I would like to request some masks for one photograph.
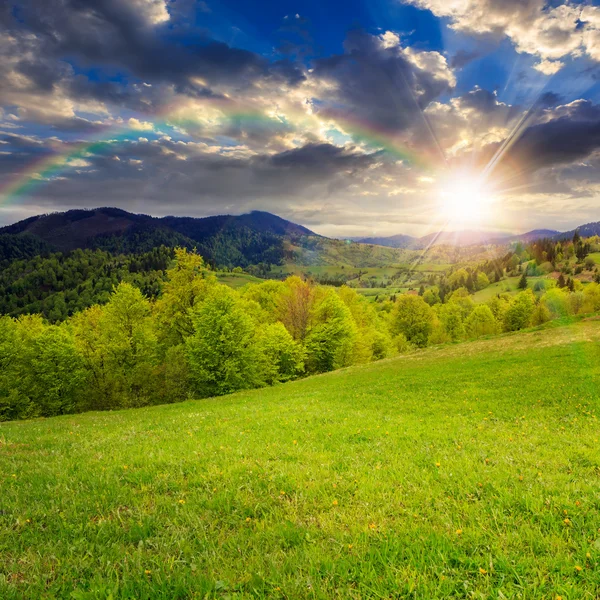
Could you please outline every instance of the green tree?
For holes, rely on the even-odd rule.
[[[530,326],[535,306],[535,298],[531,290],[527,290],[520,293],[514,298],[504,316],[504,323],[507,331],[516,331]]]
[[[224,394],[243,389],[255,388],[265,384],[261,370],[256,366],[261,364],[262,357],[256,337],[256,322],[248,313],[244,302],[236,291],[219,284],[211,290],[205,300],[195,308],[192,314],[194,333],[186,339],[187,354],[190,367],[190,378],[195,392],[204,397]]]
[[[518,283],[518,289],[522,290],[526,290],[528,287],[527,273],[524,271]]]
[[[467,319],[465,326],[467,336],[472,339],[495,334],[498,332],[498,324],[489,306],[483,304],[476,306]]]
[[[167,280],[163,285],[163,292],[161,298],[157,301],[155,309],[157,315],[160,338],[167,345],[178,345],[184,342],[194,331],[192,312],[195,307],[205,299],[207,295],[217,282],[216,277],[208,269],[201,256],[182,248],[176,248],[174,266],[167,271]]]
[[[324,291],[316,301],[310,315],[310,326],[305,341],[305,347],[307,351],[307,367],[310,372],[316,373],[329,371],[352,364],[357,333],[357,329],[349,309],[334,291],[330,289]]]
[[[423,295],[424,301],[431,306],[441,303],[440,292],[438,286],[434,286],[425,291]]]
[[[294,379],[304,372],[305,366],[306,353],[302,345],[294,340],[283,324],[278,322],[265,325],[261,327],[257,335],[257,344],[261,357],[260,364],[256,365],[261,370],[261,379],[269,385]]]
[[[396,302],[390,316],[390,327],[392,336],[395,337],[401,332],[412,345],[419,347],[427,347],[429,336],[432,332],[434,320],[434,314],[432,309],[420,296],[409,295],[405,294],[400,296]]]

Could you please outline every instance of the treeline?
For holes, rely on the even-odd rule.
[[[159,247],[144,253],[132,255],[116,255],[100,250],[75,250],[69,253],[53,253],[23,260],[13,260],[0,271],[0,314],[15,316],[27,314],[39,314],[52,323],[60,322],[77,312],[96,304],[103,304],[107,302],[115,286],[123,281],[131,283],[140,289],[146,297],[155,298],[159,295],[166,272],[174,257],[174,249],[165,247]]]
[[[363,364],[417,348],[518,330],[563,316],[600,310],[600,284],[576,285],[576,291],[552,287],[538,301],[530,289],[513,296],[498,295],[485,304],[475,305],[465,287],[453,291],[443,304],[435,287],[422,296],[403,294],[394,302],[371,303],[348,287],[332,288],[311,284],[296,277],[250,285],[238,291],[221,284],[199,255],[177,248],[175,265],[169,268],[159,296],[153,301],[130,283],[118,283],[105,305],[94,305],[54,325],[39,315],[0,318],[0,420],[56,415],[87,410],[102,410],[181,401],[188,397],[210,397],[243,389],[256,388],[356,364]]]
[[[309,284],[296,277],[249,286],[240,292],[220,284],[199,255],[177,249],[175,266],[169,269],[159,299],[150,300],[131,284],[122,282],[115,288],[106,304],[93,306],[77,313],[60,324],[51,324],[38,315],[0,318],[0,419],[11,419],[55,415],[87,410],[102,410],[179,401],[191,395],[205,397],[269,385],[303,376],[379,359],[394,354],[394,342],[387,314],[348,288],[337,290]]]
[[[552,287],[537,298],[531,289],[525,289],[514,296],[507,294],[498,294],[483,304],[475,304],[466,288],[460,288],[448,295],[444,304],[436,287],[426,290],[422,297],[400,296],[396,302],[393,311],[397,311],[399,306],[405,306],[406,320],[415,320],[415,313],[423,316],[414,324],[415,332],[404,332],[409,343],[422,347],[428,344],[437,344],[477,338],[505,332],[517,331],[528,327],[540,325],[551,320],[571,315],[594,313],[600,310],[600,284],[592,283],[584,287],[579,281],[572,280],[572,291],[567,287]]]

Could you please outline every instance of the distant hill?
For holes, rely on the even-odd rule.
[[[104,207],[90,210],[76,210],[33,217],[0,229],[1,247],[11,248],[11,253],[25,258],[43,250],[67,252],[76,249],[99,249],[120,253],[146,252],[161,246],[196,247],[210,261],[219,265],[242,266],[264,262],[278,264],[284,259],[284,242],[304,236],[317,236],[306,228],[266,212],[256,211],[238,216],[225,215],[204,218],[176,217],[172,216],[157,218],[141,214],[134,214],[120,209]],[[0,255],[0,261],[9,257]],[[16,252],[15,247],[24,249]]]
[[[355,242],[367,244],[374,244],[387,247],[407,249],[422,249],[427,247],[440,245],[461,246],[510,243],[519,241],[527,243],[543,238],[556,236],[559,232],[555,230],[540,229],[517,235],[508,235],[502,232],[491,232],[467,230],[463,231],[435,232],[419,238],[401,234],[387,237],[352,238]]]
[[[350,238],[355,242],[365,244],[370,244],[403,249],[412,247],[417,240],[417,238],[407,235],[401,234],[387,237]]]
[[[576,231],[583,237],[590,237],[600,235],[600,222],[592,222],[594,223],[589,223],[576,228],[570,231],[559,233],[557,232],[553,237],[556,239],[563,239],[572,238]]]
[[[553,237],[560,233],[556,230],[544,229],[537,229],[526,233],[510,237],[505,240],[511,242],[521,242],[528,243],[533,242],[540,239]]]

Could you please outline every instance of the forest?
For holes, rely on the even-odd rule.
[[[374,303],[346,286],[336,288],[317,285],[294,276],[282,281],[268,280],[236,290],[221,283],[199,254],[183,248],[153,252],[117,266],[129,275],[116,284],[110,255],[81,251],[69,276],[96,282],[96,286],[82,291],[78,311],[53,323],[39,314],[0,317],[0,419],[6,420],[175,402],[188,398],[217,396],[242,389],[257,388],[343,367],[371,362],[418,348],[515,331],[569,315],[590,313],[600,310],[600,283],[583,284],[572,278],[569,285],[551,287],[537,295],[525,285],[517,295],[497,294],[484,303],[475,304],[465,283],[485,284],[483,272],[459,270],[449,277],[443,299],[437,286]],[[166,265],[165,276],[143,281],[147,291],[135,279],[137,269],[152,268],[156,274]],[[89,261],[89,268],[106,275],[90,280],[79,270],[82,257]],[[38,270],[30,285],[45,286],[43,270]]]

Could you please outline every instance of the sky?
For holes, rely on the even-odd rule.
[[[144,214],[200,216],[266,210],[330,236],[421,235],[441,229],[478,229],[522,232],[537,228],[565,230],[600,219],[600,2],[596,0],[267,0],[8,0],[0,4],[0,226],[41,213],[109,205]]]

